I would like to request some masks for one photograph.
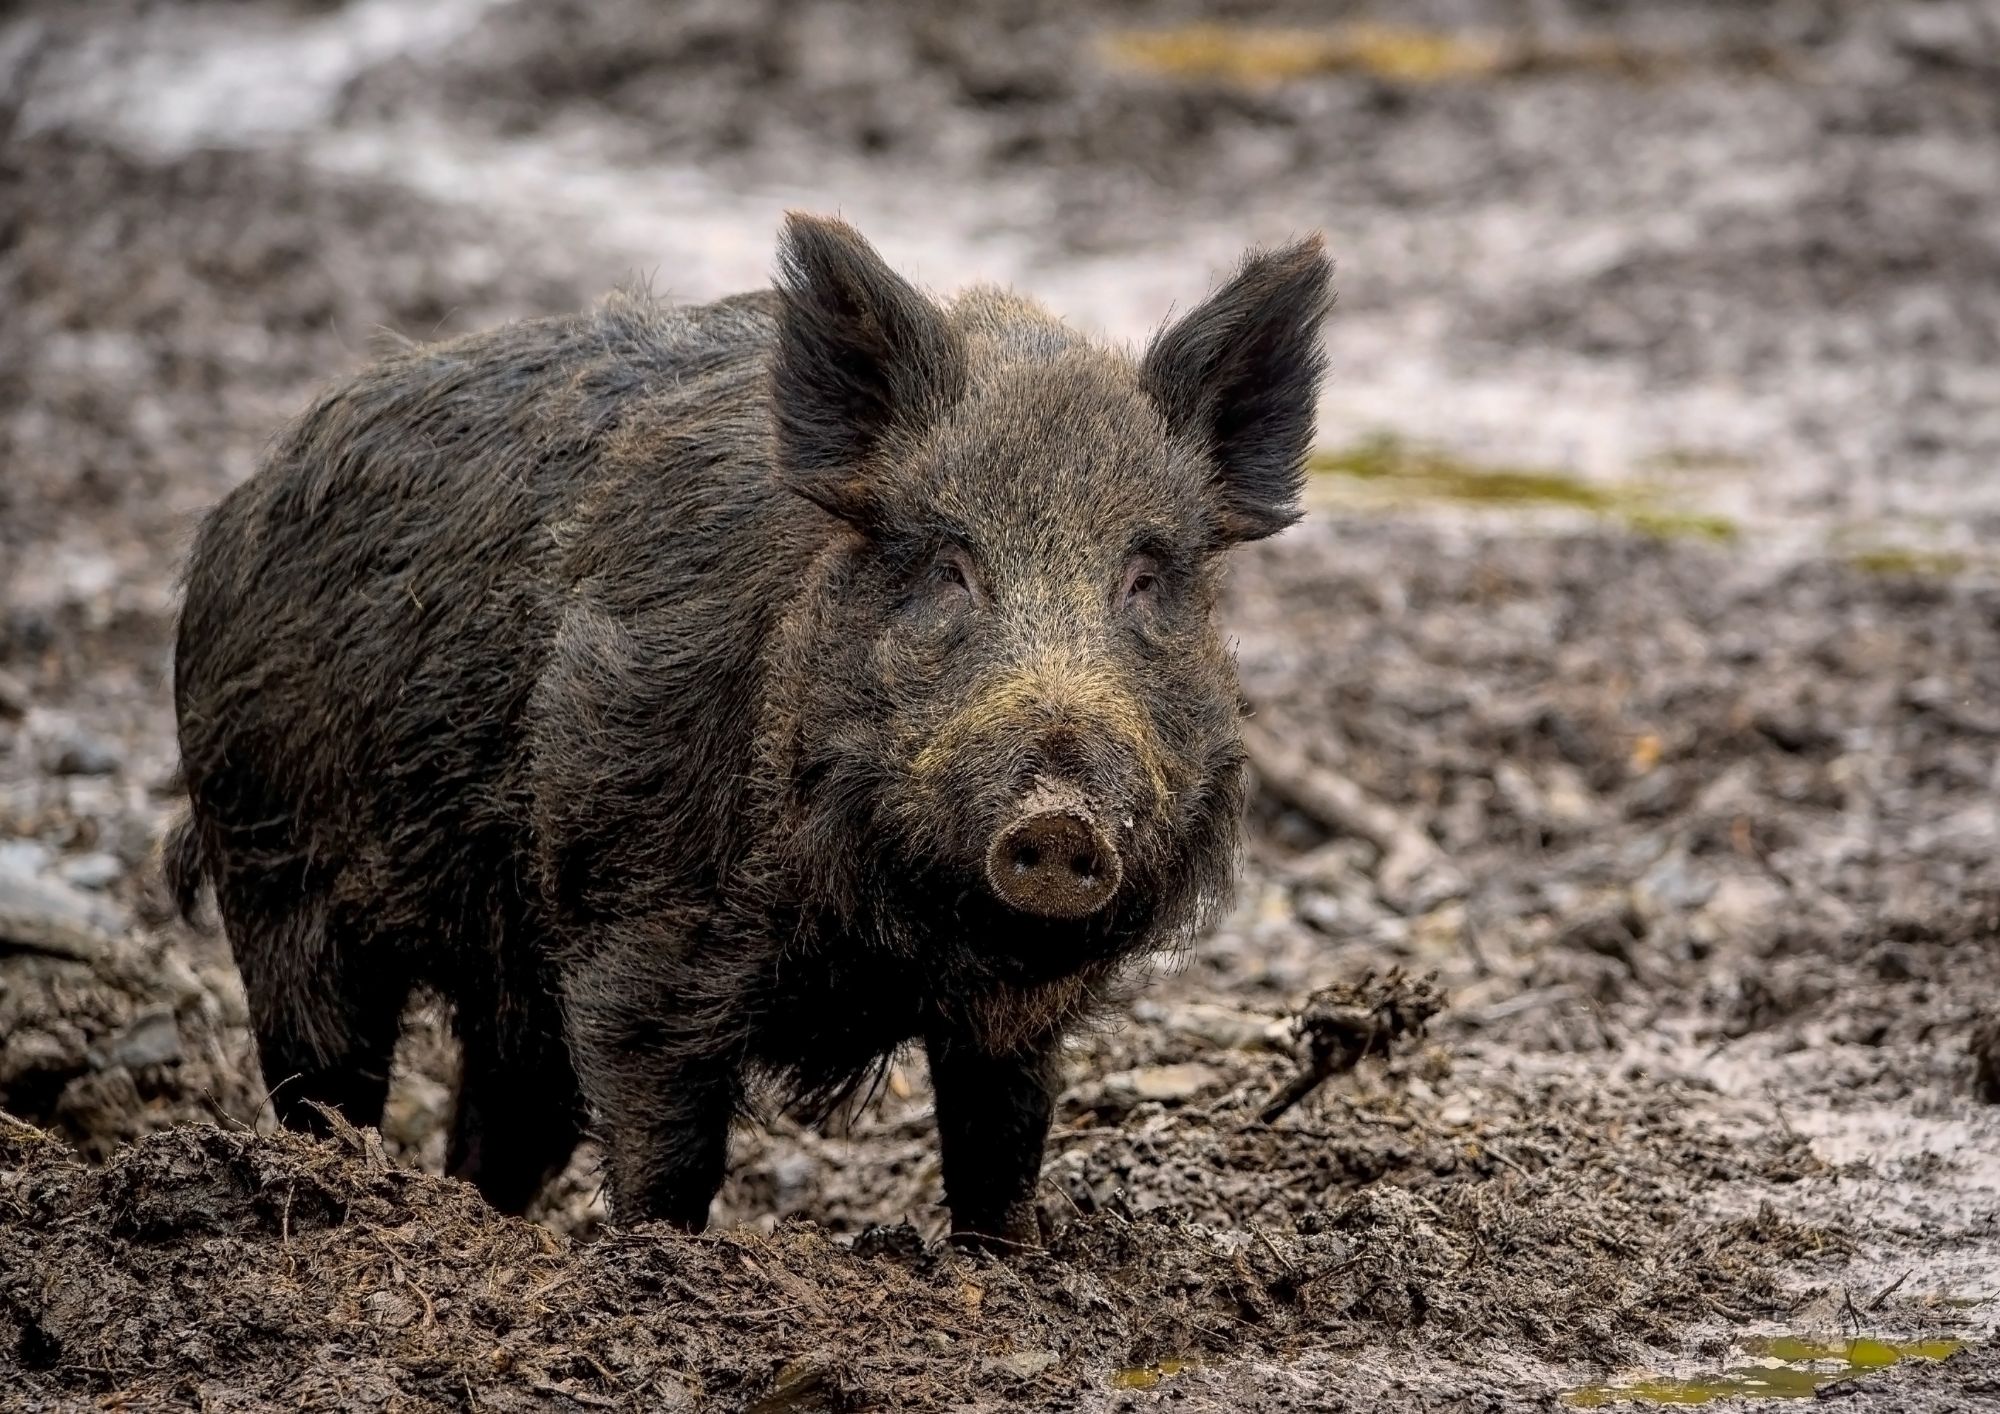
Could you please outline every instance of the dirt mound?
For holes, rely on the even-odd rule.
[[[0,1148],[0,1271],[0,1347],[14,1353],[29,1400],[203,1398],[205,1381],[227,1369],[227,1398],[303,1408],[385,1408],[410,1399],[506,1408],[542,1395],[582,1406],[669,1407],[695,1400],[755,1408],[939,1408],[990,1396],[1064,1403],[1102,1392],[1118,1368],[1377,1340],[1395,1332],[1524,1340],[1562,1354],[1577,1342],[1657,1330],[1678,1315],[1772,1305],[1769,1260],[1812,1239],[1769,1217],[1660,1243],[1616,1208],[1577,1209],[1578,1192],[1534,1202],[1493,1183],[1450,1184],[1431,1194],[1378,1185],[1283,1232],[1221,1233],[1164,1213],[1071,1220],[1050,1249],[1001,1262],[926,1244],[908,1229],[873,1229],[848,1249],[808,1224],[695,1238],[639,1229],[581,1245],[488,1211],[469,1188],[395,1166],[373,1134],[346,1130],[326,1143],[187,1125],[140,1141],[92,1169],[47,1134],[7,1120]],[[1627,1268],[1648,1274],[1645,1293],[1605,1276]]]

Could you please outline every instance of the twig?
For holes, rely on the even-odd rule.
[[[1374,797],[1346,777],[1316,763],[1283,742],[1259,722],[1245,721],[1241,726],[1245,750],[1263,789],[1331,829],[1359,837],[1376,847],[1380,855],[1376,876],[1378,891],[1392,906],[1415,912],[1467,893],[1464,878],[1430,839],[1388,804]]]
[[[420,1325],[421,1329],[435,1328],[436,1322],[435,1306],[427,1291],[405,1270],[401,1257],[379,1233],[370,1233],[378,1246],[391,1258],[391,1281],[408,1287],[423,1304],[423,1317]]]
[[[1913,1268],[1904,1272],[1869,1301],[1866,1309],[1871,1312],[1878,1311],[1887,1299],[1903,1286],[1914,1272]]]

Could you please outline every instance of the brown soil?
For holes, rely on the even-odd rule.
[[[1159,13],[985,0],[941,19],[918,5],[440,5],[391,44],[393,5],[20,6],[0,23],[0,462],[0,1112],[0,1408],[121,1408],[1553,1408],[1570,1387],[1723,1368],[1750,1334],[1960,1338],[1964,1351],[1827,1387],[1847,1408],[1970,1409],[1996,1393],[2000,1146],[1993,1017],[2000,973],[2000,594],[1989,546],[2000,229],[1990,7],[1819,5],[1550,8],[1533,55],[1608,35],[1618,63],[1536,62],[1436,86],[1340,71],[1267,87],[1129,73],[1088,59],[1096,29],[1168,23]],[[581,303],[630,272],[639,229],[678,290],[766,260],[771,222],[739,194],[797,187],[807,200],[907,212],[942,285],[999,271],[1079,295],[1108,324],[1192,294],[1241,233],[1329,225],[1346,264],[1334,359],[1376,395],[1361,423],[1337,385],[1322,437],[1337,450],[1381,425],[1448,446],[1416,497],[1393,478],[1322,475],[1306,525],[1243,556],[1227,608],[1266,757],[1237,912],[1076,1047],[1043,1180],[1050,1249],[996,1260],[947,1248],[921,1061],[822,1133],[777,1117],[743,1130],[709,1237],[606,1228],[588,1147],[529,1222],[497,1218],[438,1172],[455,1062],[441,1017],[416,1009],[384,1128],[315,1143],[269,1131],[227,947],[169,920],[150,855],[174,797],[169,675],[174,575],[188,528],[323,377],[364,359],[378,330],[421,339]],[[1639,428],[1707,406],[1717,415],[1616,443],[1708,519],[1632,513],[1592,458],[1482,483],[1584,426]],[[717,183],[685,242],[652,191],[694,161]],[[1513,9],[1438,0],[1429,22],[1513,33]],[[1387,1000],[1434,971],[1446,1005],[1422,1033]],[[1333,1074],[1268,1123],[1258,1117],[1318,1055]],[[1307,7],[1232,5],[1228,19],[1324,26]],[[1598,406],[1565,406],[1568,359],[1589,364]],[[1475,242],[1498,266],[1454,260],[1429,231]],[[513,178],[530,170],[569,182],[545,202]],[[210,111],[189,72],[241,96]],[[1378,353],[1418,374],[1370,386]],[[987,200],[991,231],[951,225]]]

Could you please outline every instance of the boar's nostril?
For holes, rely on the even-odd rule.
[[[1045,917],[1070,919],[1084,917],[1101,909],[1116,892],[1123,870],[1115,848],[1085,809],[1067,804],[1051,808],[1030,806],[995,837],[987,859],[988,883],[1003,901],[1020,910]]]

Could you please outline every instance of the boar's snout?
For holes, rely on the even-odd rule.
[[[1080,919],[1101,910],[1116,894],[1124,871],[1116,846],[1085,803],[1076,795],[1044,788],[1032,791],[1013,818],[995,834],[986,859],[986,877],[995,894],[1010,906],[1030,914],[1055,919]]]

